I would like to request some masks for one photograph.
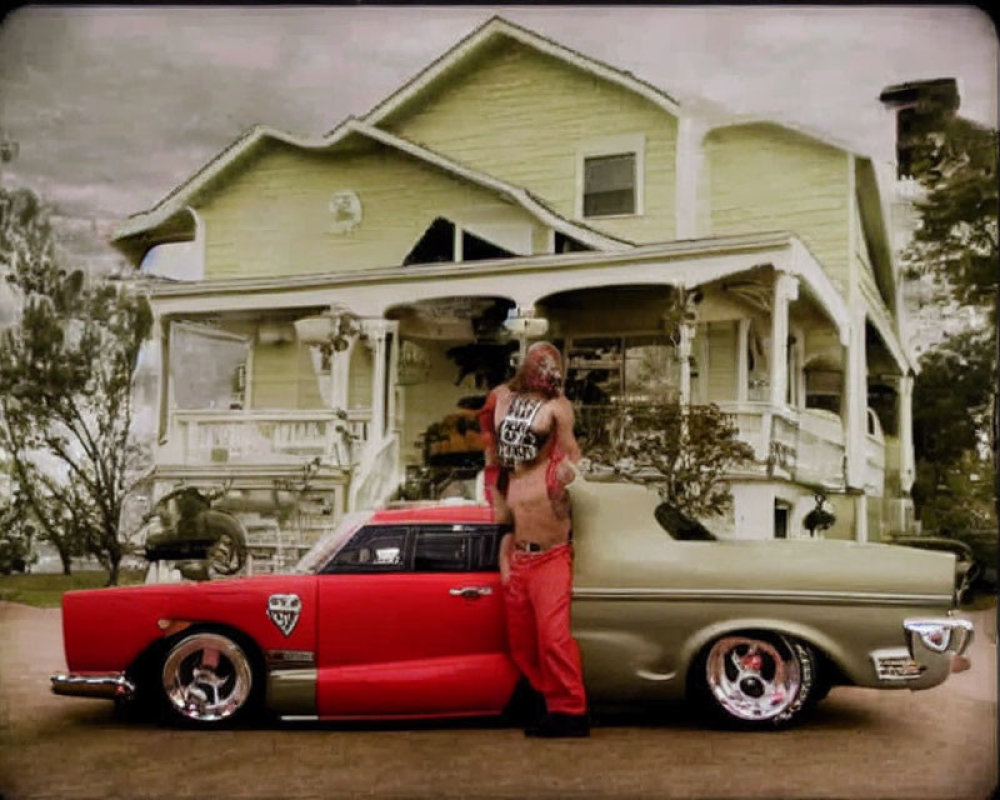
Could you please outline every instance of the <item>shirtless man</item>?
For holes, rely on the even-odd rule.
[[[547,713],[540,722],[525,731],[531,737],[589,736],[589,724],[579,651],[570,631],[570,605],[572,590],[572,568],[571,523],[566,485],[574,479],[573,463],[580,459],[580,451],[573,434],[574,416],[571,404],[562,393],[562,361],[559,351],[548,342],[537,342],[528,349],[523,363],[511,381],[493,389],[481,414],[481,429],[490,433],[487,440],[488,489],[500,516],[513,516],[513,531],[501,540],[499,560],[505,599],[509,643],[512,657],[534,689],[545,697]]]

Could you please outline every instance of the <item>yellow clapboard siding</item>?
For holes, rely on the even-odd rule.
[[[547,242],[546,229],[523,210],[501,200],[494,193],[451,176],[427,164],[377,144],[347,152],[316,153],[273,142],[206,198],[199,208],[205,227],[206,278],[270,276],[339,271],[398,265],[438,215],[455,222],[492,220],[507,224],[524,225],[530,241]],[[331,233],[330,195],[341,190],[356,191],[362,206],[362,223],[349,233]]]
[[[798,235],[824,267],[832,279],[844,289],[849,279],[847,243],[850,217],[847,153],[776,125],[763,123],[720,129],[709,133],[704,143],[707,166],[704,184],[709,193],[708,234],[717,235],[750,233],[756,231],[787,230]]]
[[[717,403],[736,400],[737,349],[736,324],[733,320],[707,323],[708,351],[707,375],[708,401]]]
[[[675,224],[674,208],[677,123],[671,115],[636,94],[509,40],[493,46],[432,93],[382,121],[382,126],[463,163],[529,189],[567,219],[575,216],[577,148],[603,138],[636,134],[645,134],[645,214],[641,216],[587,220],[597,230],[639,242],[665,241],[674,238]]]
[[[308,347],[292,343],[266,345],[258,343],[254,350],[251,407],[255,409],[311,409],[324,407],[317,378]]]

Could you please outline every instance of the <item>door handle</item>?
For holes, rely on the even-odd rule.
[[[466,586],[462,587],[453,587],[449,589],[449,595],[456,596],[472,599],[483,596],[491,595],[493,591],[492,587],[486,586]]]

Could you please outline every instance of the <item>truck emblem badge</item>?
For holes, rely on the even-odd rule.
[[[286,637],[290,635],[296,626],[300,615],[302,605],[300,597],[296,594],[273,594],[268,597],[267,613],[269,618]]]

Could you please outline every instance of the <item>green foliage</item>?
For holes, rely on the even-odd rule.
[[[966,331],[946,339],[936,348],[927,352],[921,360],[920,371],[915,380],[913,409],[915,453],[917,460],[943,464],[960,462],[963,454],[984,444],[984,419],[991,401],[995,368],[993,352],[993,339],[989,332]]]
[[[990,333],[970,333],[951,338],[924,359],[914,395],[917,477],[913,492],[918,511],[926,527],[959,529],[981,521],[980,484],[966,476],[988,474],[994,499],[991,525],[995,528],[1000,511],[1000,401],[996,391],[1000,317],[1000,260],[998,256],[998,133],[953,115],[928,116],[915,139],[913,170],[928,194],[917,206],[921,222],[903,259],[911,277],[924,274],[934,277],[947,296],[961,304],[986,310],[992,321]],[[992,438],[992,465],[983,452]]]
[[[124,547],[117,528],[138,451],[130,435],[132,382],[141,346],[151,327],[151,313],[145,299],[129,291],[123,283],[86,280],[82,272],[66,270],[57,263],[47,213],[35,196],[26,190],[0,191],[0,269],[22,301],[20,321],[0,333],[0,445],[11,460],[11,479],[28,515],[37,526],[38,537],[54,544],[68,573],[70,557],[81,552],[93,554],[109,571],[109,582],[115,582]]]
[[[915,173],[928,192],[925,200],[917,203],[920,225],[904,258],[910,275],[929,273],[940,279],[958,302],[964,305],[990,306],[994,303],[1000,278],[997,259],[998,237],[997,133],[956,117],[941,121],[937,131],[928,131],[915,166]]]
[[[726,476],[732,468],[753,459],[753,448],[737,438],[738,430],[732,418],[714,405],[684,407],[675,402],[649,405],[584,407],[578,414],[579,436],[585,457],[594,465],[601,466],[627,478],[656,485],[662,499],[682,513],[693,518],[711,517],[725,513],[731,508],[732,498]]]

